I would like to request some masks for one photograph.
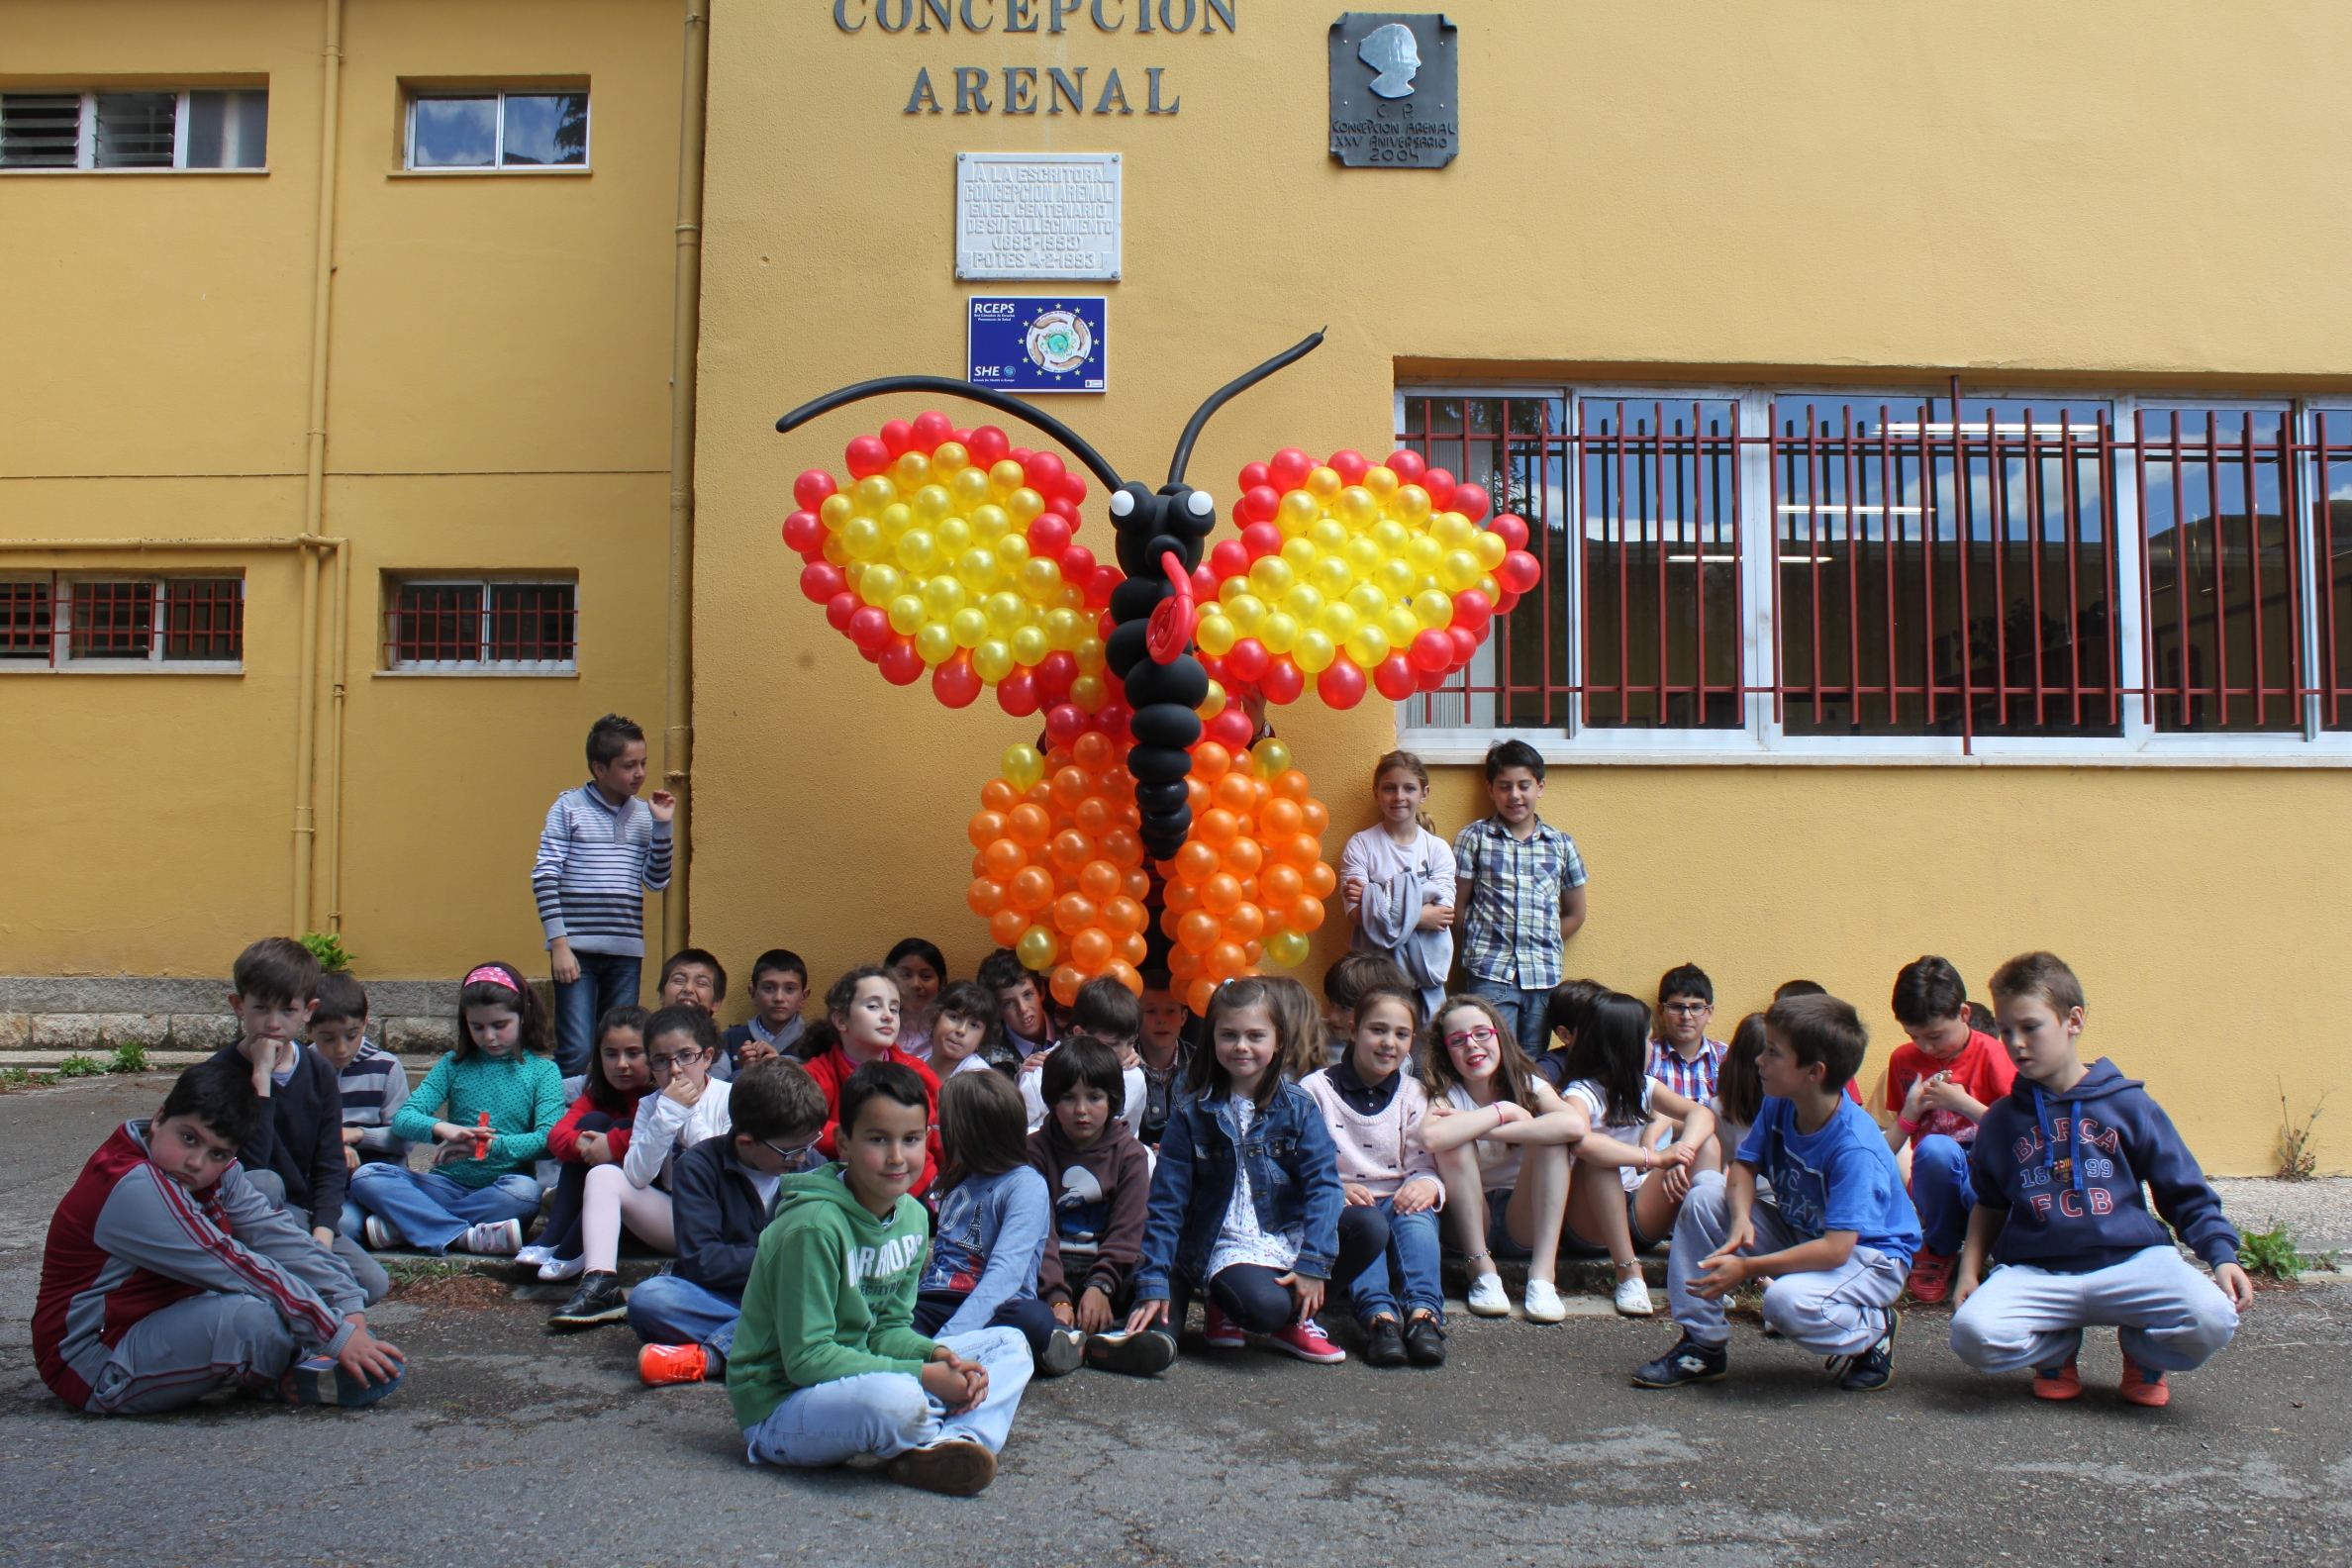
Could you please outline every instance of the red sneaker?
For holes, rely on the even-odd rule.
[[[1956,1257],[1922,1248],[1914,1257],[1908,1281],[1908,1290],[1913,1300],[1923,1304],[1939,1303],[1948,1297],[1956,1264]]]
[[[1206,1339],[1215,1348],[1243,1348],[1247,1342],[1245,1332],[1230,1322],[1213,1301],[1204,1303]]]
[[[1333,1344],[1311,1318],[1298,1323],[1286,1325],[1269,1335],[1269,1348],[1312,1362],[1328,1364],[1342,1362],[1346,1359],[1346,1352]]]
[[[2126,1354],[2122,1358],[2123,1370],[2118,1392],[2125,1401],[2147,1408],[2163,1408],[2169,1403],[2170,1390],[2162,1371],[2142,1366]]]
[[[698,1382],[704,1380],[708,1366],[707,1352],[701,1344],[645,1344],[640,1350],[638,1363],[640,1379],[649,1388]]]
[[[2037,1398],[2053,1401],[2071,1400],[2080,1396],[2083,1391],[2075,1357],[2070,1356],[2064,1363],[2053,1369],[2035,1369],[2031,1390]]]

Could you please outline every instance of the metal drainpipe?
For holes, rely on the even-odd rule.
[[[663,784],[676,795],[673,869],[663,902],[662,931],[665,951],[677,951],[689,943],[691,842],[692,698],[695,425],[704,163],[709,37],[707,0],[686,0],[674,290],[671,455]]]
[[[327,405],[343,24],[343,0],[325,0],[325,40],[323,48],[319,189],[314,266],[314,308],[308,413],[304,537],[322,535]],[[317,834],[314,803],[317,728],[319,555],[315,549],[304,549],[298,693],[297,771],[295,794],[293,934],[299,937],[312,930],[313,889]]]

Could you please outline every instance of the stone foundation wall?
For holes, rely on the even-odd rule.
[[[235,1041],[238,1028],[227,1006],[228,987],[223,981],[136,976],[90,977],[0,977],[0,1050],[109,1050],[128,1041],[168,1050],[214,1050]],[[364,981],[370,1004],[369,1037],[402,1054],[428,1054],[448,1048],[455,1042],[457,986],[453,981]],[[542,1003],[550,1000],[544,982],[539,983]]]

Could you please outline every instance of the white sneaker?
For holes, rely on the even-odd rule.
[[[1510,1303],[1500,1275],[1495,1273],[1478,1276],[1466,1298],[1466,1306],[1472,1314],[1484,1317],[1508,1317],[1510,1309]]]
[[[539,1267],[538,1278],[545,1282],[557,1282],[573,1279],[585,1271],[585,1253],[566,1259],[550,1256]]]
[[[478,1255],[512,1255],[519,1251],[523,1243],[523,1229],[520,1221],[510,1220],[501,1222],[472,1225],[460,1239],[460,1244],[468,1251]]]
[[[376,1251],[387,1250],[404,1244],[404,1238],[399,1230],[388,1222],[377,1216],[369,1215],[363,1220],[363,1236],[367,1249]]]
[[[516,1255],[517,1263],[526,1266],[536,1267],[544,1265],[553,1259],[553,1251],[550,1246],[535,1244],[521,1248]]]
[[[1638,1317],[1654,1315],[1655,1307],[1643,1276],[1636,1275],[1618,1280],[1615,1292],[1615,1308],[1621,1316]]]
[[[1567,1315],[1554,1284],[1550,1282],[1530,1280],[1525,1289],[1523,1304],[1524,1315],[1531,1322],[1550,1323],[1562,1322]]]

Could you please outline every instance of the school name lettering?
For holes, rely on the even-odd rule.
[[[1235,0],[831,0],[835,28],[850,35],[867,31],[869,22],[881,34],[952,34],[958,21],[965,33],[1064,34],[1075,18],[1090,21],[1097,32],[1110,34],[1130,30],[1137,35],[1193,33],[1197,21],[1200,36],[1215,36],[1221,23],[1225,33],[1235,32]]]
[[[1236,31],[1235,0],[830,0],[835,27],[843,34],[921,35],[985,34],[1064,34],[1083,21],[1102,34],[1222,36]],[[978,66],[943,67],[936,80],[927,64],[919,68],[904,109],[905,115],[944,114],[951,95],[954,115],[1134,115],[1139,96],[1143,115],[1162,116],[1178,114],[1182,100],[1164,81],[1166,66],[1144,66],[1139,91],[1119,68],[1007,66],[998,71]],[[1092,89],[1087,80],[1090,70],[1097,72]]]
[[[1042,102],[1046,114],[1133,115],[1136,111],[1119,69],[1114,66],[1104,78],[1089,110],[1087,80],[1090,67],[1046,67],[1042,84],[1038,67],[1003,66],[1001,88],[991,70],[980,67],[952,67],[953,114],[1036,115]],[[1142,94],[1144,115],[1173,115],[1179,112],[1181,99],[1163,83],[1166,67],[1145,67]],[[944,104],[928,67],[920,67],[904,111],[907,115],[945,113]]]

